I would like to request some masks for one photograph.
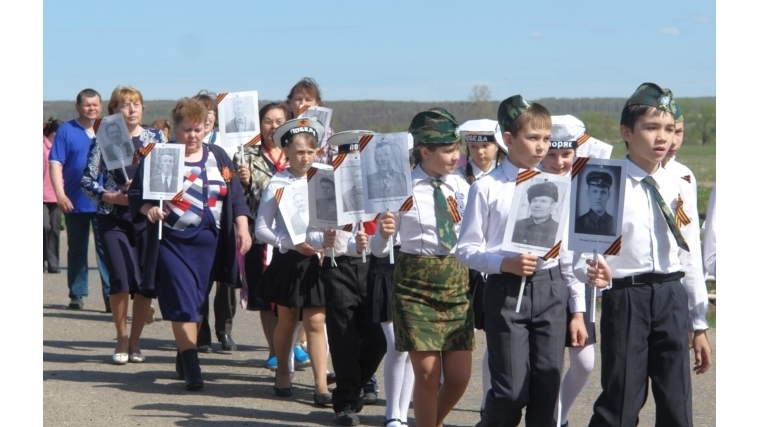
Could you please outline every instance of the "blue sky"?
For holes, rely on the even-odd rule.
[[[93,1],[43,1],[43,100],[71,100],[83,87],[93,87],[106,96],[115,86],[129,84],[141,90],[146,99],[174,99],[206,89],[218,92],[258,90],[262,99],[281,99],[301,76],[315,77],[326,100],[368,99],[433,101],[466,100],[474,84],[488,85],[495,100],[519,93],[529,98],[627,96],[642,82],[650,80],[673,89],[676,96],[714,96],[716,92],[716,2],[693,0],[619,2],[601,1],[548,1],[514,2],[497,1],[435,2],[386,1],[382,2],[332,1],[322,2],[194,1],[179,2],[134,0],[128,3]]]

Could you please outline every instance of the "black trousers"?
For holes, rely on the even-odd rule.
[[[231,334],[232,328],[232,320],[235,314],[237,301],[234,289],[217,282],[215,286],[216,290],[214,299],[215,329],[217,336],[223,334]],[[203,318],[197,339],[197,346],[207,345],[211,345],[211,336],[209,320],[209,306],[207,303],[203,309]]]
[[[692,427],[692,394],[688,338],[688,301],[686,291],[678,279],[665,282],[632,286],[613,283],[613,287],[604,293],[602,300],[602,312],[600,321],[601,347],[601,378],[602,392],[594,404],[594,413],[588,426],[609,426],[624,427],[637,425],[639,412],[646,400],[648,379],[651,379],[652,394],[656,405],[656,427]]]
[[[569,292],[566,285],[561,278],[559,268],[540,270],[527,278],[520,313],[515,312],[522,278],[511,274],[489,275],[484,290],[483,309],[492,389],[487,393],[483,417],[478,426],[517,427],[522,417],[522,409],[526,407],[525,426],[555,427],[557,423],[557,407],[563,364],[566,323],[566,309]]]
[[[331,258],[324,258],[320,278],[324,286],[326,301],[326,326],[331,355],[336,378],[336,386],[333,392],[333,409],[336,413],[350,408],[356,410],[360,408],[359,393],[377,369],[385,354],[386,348],[385,337],[380,324],[371,322],[368,311],[367,280],[369,262],[362,263],[361,258],[342,256],[335,258],[337,267],[331,266]]]
[[[56,203],[43,203],[43,261],[46,261],[48,270],[54,270],[59,268],[60,229],[61,213]]]

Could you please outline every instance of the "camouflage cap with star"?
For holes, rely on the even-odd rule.
[[[633,105],[644,105],[669,112],[675,116],[675,100],[672,93],[669,89],[661,87],[653,83],[642,83],[628,99],[626,102],[625,107]]]

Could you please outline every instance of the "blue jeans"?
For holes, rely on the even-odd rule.
[[[109,295],[110,286],[109,275],[104,260],[104,254],[97,230],[96,213],[81,213],[79,214],[65,214],[67,236],[68,240],[67,264],[67,278],[69,290],[69,298],[88,296],[88,254],[90,230],[90,224],[92,224],[97,256],[97,262],[102,284],[103,300]]]

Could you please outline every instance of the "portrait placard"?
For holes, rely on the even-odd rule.
[[[185,144],[156,144],[147,155],[145,159],[143,182],[144,180],[143,195],[143,199],[160,200],[170,200],[184,190],[184,168]]]
[[[579,144],[576,150],[576,157],[585,157],[603,159],[610,159],[613,150],[613,146],[607,143],[584,134],[587,138],[579,139]]]
[[[224,147],[238,147],[242,145],[254,145],[260,141],[260,130],[258,100],[258,91],[246,91],[244,92],[234,92],[220,95],[221,99],[218,105],[219,119],[219,129],[221,140],[218,144]]]
[[[323,136],[322,140],[318,141],[318,149],[323,147],[326,143],[328,130],[330,127],[331,118],[333,113],[332,109],[326,107],[316,106],[312,106],[307,109],[300,114],[297,118],[315,118],[324,126],[325,132]]]
[[[102,155],[104,161],[108,170],[118,169],[132,164],[134,148],[124,117],[121,113],[118,113],[102,118],[96,134],[97,139]]]
[[[569,210],[570,190],[570,177],[529,170],[520,170],[504,235],[502,246],[503,250],[519,253],[530,253],[541,256],[547,256],[554,251],[558,256],[558,243],[562,240]]]
[[[359,153],[346,153],[345,157],[339,155],[335,158],[340,160],[340,162],[334,162],[334,171],[337,199],[337,221],[339,225],[345,225],[358,222],[371,221],[376,217],[376,214],[368,214],[364,212],[364,202],[361,157]]]
[[[387,211],[396,212],[412,193],[411,176],[409,169],[408,138],[408,132],[385,134],[375,134],[371,140],[363,147],[360,146],[361,154],[364,212],[370,214],[383,213]]]
[[[306,240],[306,236],[309,223],[309,202],[307,181],[303,180],[299,180],[287,186],[277,190],[275,197],[277,201],[279,210],[281,214],[287,230],[292,241],[296,245],[302,243]]]
[[[313,167],[308,171],[307,176],[309,199],[309,225],[319,228],[324,229],[330,228],[334,229],[338,226],[337,217],[337,208],[335,182],[333,167],[318,168]]]
[[[619,252],[620,239],[622,235],[623,205],[625,198],[625,177],[627,173],[627,162],[622,160],[595,159],[583,157],[577,157],[572,168],[572,184],[570,208],[570,222],[568,249],[577,252],[591,252],[595,250],[602,254],[610,254],[610,248],[615,253]]]

